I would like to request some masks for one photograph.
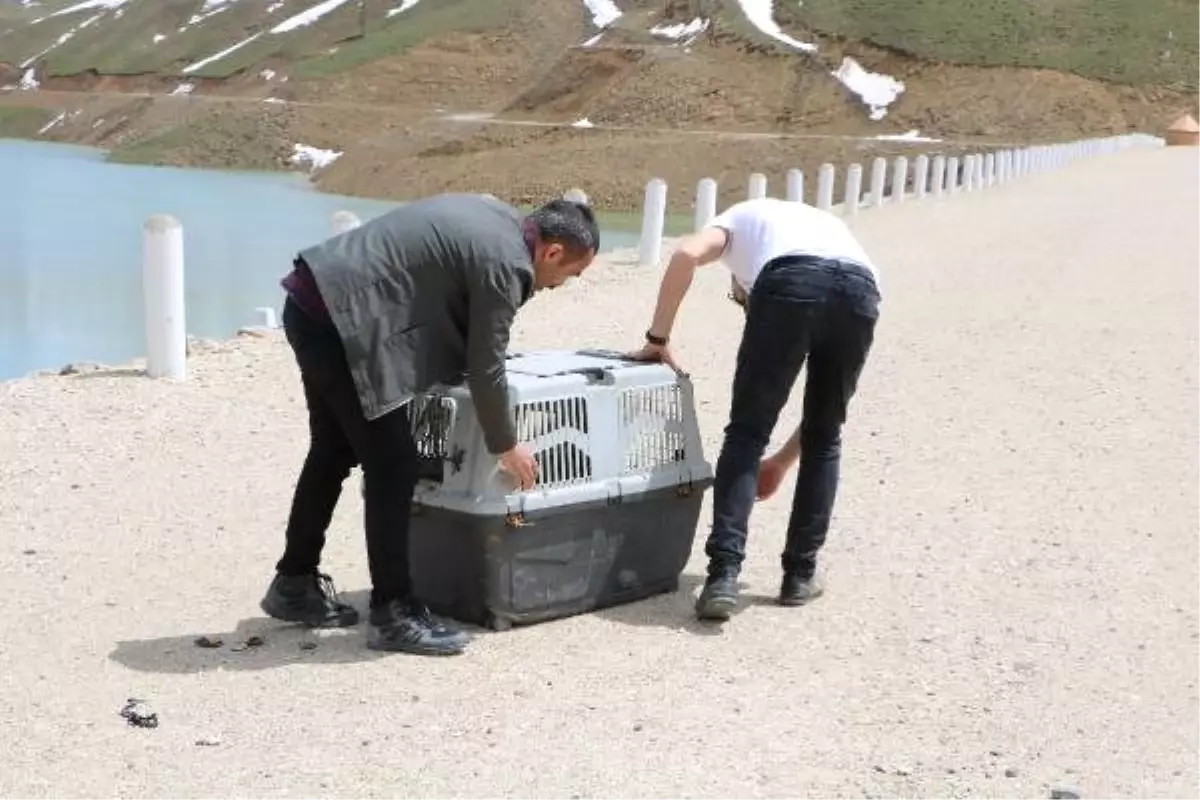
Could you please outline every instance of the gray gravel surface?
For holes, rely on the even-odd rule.
[[[884,272],[885,316],[845,434],[844,480],[828,549],[829,594],[805,609],[774,606],[787,493],[756,508],[741,612],[723,628],[698,625],[689,613],[702,570],[708,505],[679,594],[502,634],[480,633],[465,657],[435,661],[366,651],[363,628],[323,635],[269,622],[256,608],[281,548],[283,522],[307,441],[303,406],[291,355],[278,335],[199,347],[186,385],[151,381],[126,368],[0,383],[0,569],[9,606],[0,625],[0,794],[8,796],[930,796],[1049,797],[1052,787],[1075,786],[1086,797],[1197,797],[1197,150],[1175,149],[1120,153],[975,194],[864,213],[854,224]],[[522,313],[518,345],[635,347],[649,318],[657,274],[616,258],[576,285],[537,299]],[[724,297],[727,277],[716,269],[699,277],[676,332],[679,357],[695,376],[707,456],[717,457],[741,315]],[[354,603],[364,607],[367,582],[357,479],[350,481],[331,533],[325,564]],[[157,716],[157,728],[134,727],[119,715],[132,697]],[[799,414],[795,402],[774,438],[781,441]]]

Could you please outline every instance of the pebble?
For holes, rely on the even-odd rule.
[[[195,746],[208,747],[213,747],[221,745],[221,739],[214,737],[201,737],[195,741]]]
[[[223,644],[222,638],[216,637],[200,636],[194,640],[194,644],[198,647],[207,649],[220,648]]]
[[[1080,800],[1082,793],[1078,787],[1062,785],[1053,787],[1050,792],[1050,796],[1051,800]]]
[[[1011,767],[1007,767],[1004,772],[1005,777],[1010,778],[1014,778],[1018,777],[1018,769]]]

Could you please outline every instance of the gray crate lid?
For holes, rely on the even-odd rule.
[[[507,357],[506,368],[508,373],[542,378],[575,373],[584,373],[600,370],[614,370],[633,367],[645,366],[645,362],[634,361],[615,351],[593,350],[542,350],[511,354]]]

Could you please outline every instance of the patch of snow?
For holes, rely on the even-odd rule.
[[[200,23],[207,19],[228,9],[230,3],[236,0],[205,0],[198,12],[188,19],[187,25],[192,25]]]
[[[45,133],[61,123],[67,116],[66,112],[60,112],[58,115],[48,122],[38,130],[38,134],[40,135]]]
[[[784,33],[774,20],[773,15],[774,0],[738,0],[744,15],[760,32],[783,43],[805,52],[814,52],[818,49],[815,44],[802,42]]]
[[[696,17],[689,23],[661,24],[650,29],[650,34],[657,37],[671,39],[681,44],[686,45],[694,41],[696,37],[708,29],[711,20]]]
[[[349,0],[324,0],[324,1],[298,14],[292,16],[277,25],[269,31],[273,34],[285,33],[311,24],[345,4]]]
[[[18,88],[26,91],[39,89],[40,83],[36,77],[36,73],[34,68],[30,67],[22,75],[18,84]]]
[[[599,28],[606,28],[616,21],[623,14],[612,0],[582,0],[592,16],[593,24]]]
[[[592,47],[596,45],[601,40],[604,35],[604,31],[603,31],[591,37],[582,43],[581,47]]]
[[[163,34],[156,34],[153,36],[152,43],[157,44],[167,39],[167,36]]]
[[[56,11],[46,16],[33,20],[31,24],[36,24],[46,19],[76,13],[82,11],[93,9],[101,9],[106,10],[117,9],[121,14],[121,8],[128,0],[84,0],[84,1]]]
[[[594,124],[587,117],[582,118],[571,124],[572,127],[579,128],[593,128]]]
[[[271,14],[283,7],[284,3],[282,0],[278,0],[266,8],[266,13]]]
[[[416,5],[419,0],[401,0],[400,5],[389,10],[386,15],[389,18],[404,12]]]
[[[913,142],[925,142],[932,143],[941,142],[941,139],[927,137],[921,136],[918,130],[914,129],[902,134],[883,134],[872,137],[877,140]]]
[[[92,128],[93,130],[101,126],[104,122],[104,118],[99,118],[93,122]]]
[[[106,14],[102,10],[99,14],[94,15],[78,25],[60,35],[56,41],[38,53],[30,57],[20,64],[21,67],[28,67],[42,57],[71,39],[78,31],[82,30],[95,22]]]
[[[277,73],[273,70],[268,68],[260,71],[259,76],[265,80],[270,81],[275,78]]]
[[[293,154],[290,159],[293,164],[302,165],[308,165],[310,172],[325,168],[335,162],[343,153],[335,151],[323,149],[301,144],[295,144],[293,148]]]
[[[175,87],[170,93],[171,96],[178,96],[191,94],[194,89],[194,84],[185,82]]]
[[[261,31],[213,55],[200,60],[184,68],[181,72],[188,73],[193,72],[209,64],[219,60],[227,56],[248,44],[256,40],[261,36]]]
[[[858,95],[869,108],[869,117],[873,120],[879,120],[886,116],[887,108],[905,89],[904,84],[893,77],[878,73],[873,73],[866,70],[852,58],[845,57],[840,68],[831,74],[851,91]]]
[[[275,97],[268,97],[263,100],[264,103],[277,104],[285,104],[287,101],[283,99]]]

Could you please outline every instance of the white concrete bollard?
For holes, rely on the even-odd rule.
[[[796,202],[803,202],[804,194],[804,179],[803,172],[799,169],[790,169],[787,173],[787,177],[786,200]]]
[[[1001,173],[1003,182],[1008,183],[1012,178],[1012,156],[1011,151],[1006,150],[1001,153],[1000,163],[1001,165]]]
[[[985,155],[984,162],[984,183],[986,187],[991,187],[995,185],[996,181],[996,165],[995,163],[996,157],[994,152],[989,152]]]
[[[975,160],[977,156],[973,154],[964,155],[963,166],[963,189],[967,192],[972,192],[975,188]]]
[[[275,308],[267,307],[259,307],[255,309],[255,312],[261,320],[261,326],[270,329],[278,328]]]
[[[835,178],[835,168],[833,165],[826,163],[819,168],[818,177],[817,200],[817,207],[824,210],[830,210],[833,205],[834,188]]]
[[[904,156],[899,156],[894,159],[893,166],[892,188],[891,197],[893,201],[899,203],[904,201],[906,197],[908,173],[908,159]]]
[[[857,215],[861,198],[861,190],[862,168],[860,164],[852,164],[847,169],[843,207],[843,215]]]
[[[944,155],[939,154],[934,157],[932,164],[931,185],[931,194],[935,199],[941,197],[945,183],[945,178],[946,160]]]
[[[664,180],[656,178],[648,182],[645,191],[643,220],[639,248],[639,266],[657,266],[661,258],[662,243],[665,221],[667,194],[667,185]]]
[[[576,203],[584,205],[589,205],[589,198],[585,191],[580,188],[575,187],[568,190],[563,194],[563,199]]]
[[[343,210],[335,212],[332,216],[332,228],[334,235],[339,235],[354,229],[361,225],[361,220],[352,212]]]
[[[187,377],[186,362],[187,351],[185,307],[184,260],[183,230],[179,221],[169,215],[156,215],[148,219],[143,228],[143,283],[145,331],[147,351],[147,374],[152,378],[168,378],[181,381]]]
[[[919,154],[914,162],[914,192],[915,198],[919,200],[924,199],[927,190],[929,174],[929,160],[928,156],[924,154]]]
[[[959,189],[959,158],[956,156],[949,156],[946,161],[946,179],[945,192],[949,194],[956,193]]]
[[[870,207],[877,208],[883,206],[887,172],[887,161],[881,157],[876,157],[872,163],[870,180],[869,199]]]
[[[767,178],[764,174],[758,173],[752,173],[749,178],[748,189],[748,199],[760,199],[767,197]]]
[[[694,213],[694,230],[702,230],[716,215],[718,185],[714,179],[706,178],[698,182]]]

